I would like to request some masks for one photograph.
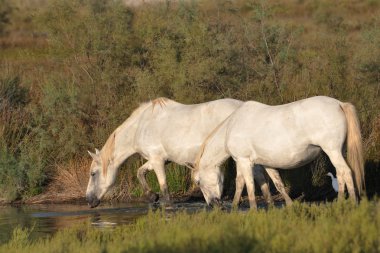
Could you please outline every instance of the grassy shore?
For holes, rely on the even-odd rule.
[[[101,229],[85,224],[59,232],[50,238],[34,241],[28,240],[29,231],[18,229],[14,230],[12,240],[5,244],[0,246],[0,252],[39,252],[141,252],[380,252],[380,206],[378,201],[371,201],[363,200],[359,206],[347,201],[316,205],[295,203],[291,208],[272,208],[255,212],[245,212],[237,211],[227,212],[216,210],[210,212],[204,211],[194,214],[179,213],[173,214],[162,212],[151,212],[145,217],[139,219],[135,224],[122,226],[111,229]]]

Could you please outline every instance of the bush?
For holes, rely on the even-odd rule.
[[[8,0],[0,0],[0,36],[5,35],[6,31],[6,27],[10,22],[10,15],[12,12],[12,8]]]

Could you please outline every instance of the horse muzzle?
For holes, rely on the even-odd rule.
[[[100,199],[99,199],[96,197],[91,196],[87,196],[86,198],[89,206],[92,208],[93,208],[97,207],[100,203]]]

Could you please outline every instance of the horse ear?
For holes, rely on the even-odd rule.
[[[95,159],[97,158],[97,155],[89,151],[87,151],[92,158]]]
[[[186,162],[185,165],[186,167],[192,170],[194,170],[195,167],[193,163]]]
[[[100,151],[96,148],[95,147],[95,151],[96,153],[94,154],[99,155],[100,153]]]

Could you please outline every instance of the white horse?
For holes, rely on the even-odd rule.
[[[364,169],[362,151],[362,142],[359,124],[354,106],[349,103],[344,103],[332,98],[322,96],[318,96],[279,106],[271,106],[252,101],[247,101],[216,128],[203,144],[195,164],[194,179],[200,187],[207,202],[220,198],[223,184],[220,170],[218,165],[231,156],[237,164],[237,187],[234,202],[240,197],[242,187],[246,184],[251,208],[256,208],[256,204],[254,192],[254,176],[251,169],[254,164],[263,165],[269,172],[272,168],[293,169],[314,160],[322,150],[327,154],[336,169],[339,188],[338,198],[342,199],[346,185],[350,198],[357,200],[354,187],[353,172],[357,189],[359,195],[364,186]],[[347,164],[342,154],[343,144],[347,141]]]
[[[181,165],[185,165],[195,162],[200,147],[210,132],[240,106],[243,102],[231,99],[223,99],[201,104],[186,105],[164,98],[160,98],[153,101],[140,105],[124,123],[117,128],[110,136],[101,150],[94,153],[89,152],[93,159],[90,170],[90,177],[86,193],[86,198],[91,207],[95,207],[99,204],[101,199],[115,181],[118,169],[123,162],[133,154],[138,153],[148,161],[137,170],[137,175],[146,195],[153,201],[158,197],[152,192],[145,178],[147,172],[153,169],[156,174],[163,197],[162,202],[170,202],[164,167],[165,161],[171,161]],[[264,195],[271,203],[269,188],[262,173],[258,172],[257,177]],[[273,176],[276,187],[284,189],[283,184],[277,173]]]

